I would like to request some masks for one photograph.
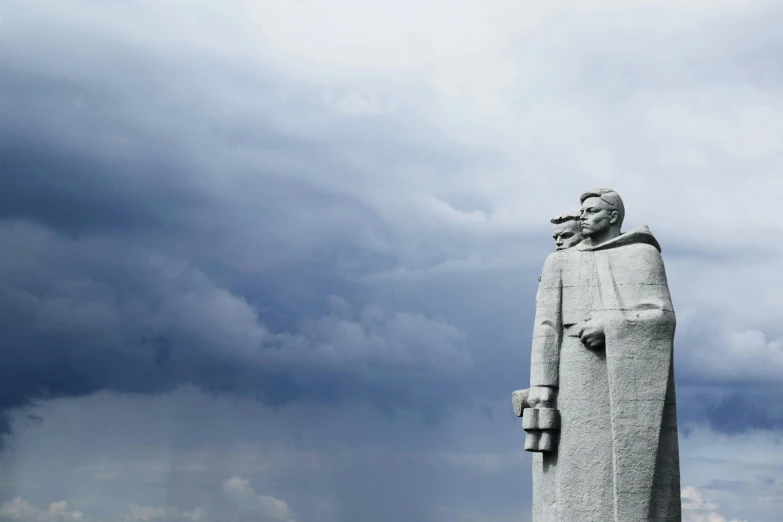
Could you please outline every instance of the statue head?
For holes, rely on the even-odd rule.
[[[622,223],[625,215],[624,204],[618,193],[611,189],[601,188],[591,190],[581,195],[580,200],[582,204],[580,220],[583,235],[591,240],[593,245],[597,245],[620,235]]]
[[[553,226],[553,236],[556,246],[556,250],[564,250],[575,246],[581,242],[583,238],[580,222],[581,214],[579,210],[559,215],[551,219]]]

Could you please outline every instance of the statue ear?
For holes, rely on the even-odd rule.
[[[618,222],[619,218],[619,211],[615,210],[612,210],[610,214],[610,218],[609,220],[610,224],[615,224]]]

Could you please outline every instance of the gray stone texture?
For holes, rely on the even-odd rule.
[[[647,227],[619,233],[624,211],[620,197],[609,191],[583,198],[583,228],[586,240],[576,246],[554,252],[546,259],[537,296],[531,359],[530,389],[515,392],[515,414],[522,415],[526,438],[525,449],[533,452],[533,521],[538,522],[617,521],[681,521],[678,442],[672,360],[675,319],[659,245]],[[540,390],[553,390],[551,397],[543,401]]]
[[[574,211],[556,216],[550,220],[553,225],[553,236],[556,246],[556,250],[562,250],[571,248],[577,245],[583,240],[583,236],[580,224],[581,211]]]

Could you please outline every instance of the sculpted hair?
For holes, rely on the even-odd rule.
[[[581,216],[581,211],[573,211],[567,213],[561,214],[554,217],[549,221],[553,224],[560,224],[569,221],[578,221]]]
[[[624,204],[619,194],[612,189],[602,188],[593,189],[584,193],[580,198],[580,203],[584,203],[585,200],[592,197],[597,197],[609,205],[612,210],[617,210],[619,217],[617,225],[621,227],[624,220],[625,214]]]

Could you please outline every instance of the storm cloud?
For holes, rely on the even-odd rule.
[[[431,384],[467,370],[471,364],[464,333],[446,321],[367,303],[352,310],[345,300],[361,292],[345,275],[397,264],[389,252],[393,234],[371,207],[334,181],[350,177],[353,168],[334,159],[328,141],[287,135],[266,118],[263,104],[253,103],[256,115],[234,113],[220,119],[199,112],[192,97],[216,101],[204,92],[160,86],[162,69],[124,47],[131,59],[100,68],[100,78],[90,78],[90,64],[73,63],[65,79],[55,65],[31,71],[30,63],[11,53],[1,87],[9,117],[3,126],[3,244],[7,246],[2,269],[4,318],[9,356],[4,367],[3,409],[20,406],[33,398],[83,395],[103,390],[153,394],[192,382],[211,392],[252,394],[272,404],[301,399],[332,401],[339,396],[376,398],[385,404],[431,399],[415,383]],[[291,97],[290,81],[278,78],[273,85],[261,74],[245,80],[255,99],[274,99],[281,89]],[[204,77],[218,89],[226,82]],[[137,89],[111,89],[134,83]],[[418,379],[405,369],[422,373]],[[240,75],[241,63],[231,70]]]
[[[0,515],[44,520],[79,513],[102,520],[260,520],[505,520],[526,515],[530,490],[519,432],[507,404],[510,391],[526,385],[536,277],[551,246],[548,217],[576,208],[581,191],[596,186],[614,186],[625,198],[628,228],[647,223],[661,243],[678,319],[675,362],[685,480],[714,496],[727,516],[741,516],[742,499],[720,496],[721,487],[688,463],[689,440],[724,448],[735,437],[756,437],[771,448],[783,422],[779,401],[783,363],[779,218],[783,71],[778,9],[763,2],[566,2],[414,3],[369,8],[364,2],[195,2],[131,0],[101,4],[79,1],[0,2],[0,327],[4,349],[0,373],[0,430],[12,447],[4,452]],[[35,455],[59,442],[74,456],[60,467]],[[46,466],[68,478],[36,490],[25,485]],[[74,475],[92,484],[93,496],[67,488]]]

